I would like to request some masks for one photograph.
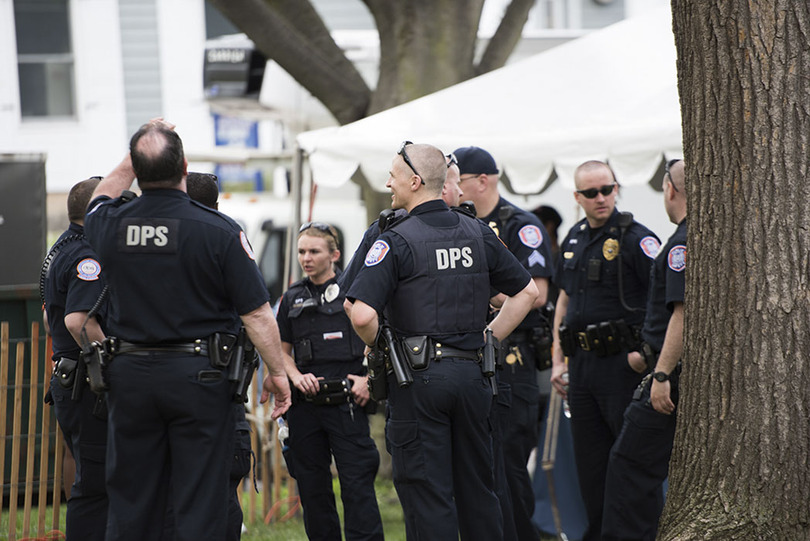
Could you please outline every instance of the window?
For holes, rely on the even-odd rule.
[[[70,116],[74,115],[74,61],[71,43],[68,0],[14,0],[14,5],[21,112],[23,117],[37,117]]]

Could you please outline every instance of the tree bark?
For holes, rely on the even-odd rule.
[[[810,372],[803,370],[810,347],[810,285],[807,278],[810,259],[810,219],[805,200],[810,127],[810,16],[807,3],[788,0],[735,0],[707,2],[672,0],[678,67],[689,212],[685,350],[676,439],[670,466],[670,486],[658,540],[810,540]]]

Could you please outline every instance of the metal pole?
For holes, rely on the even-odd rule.
[[[301,213],[303,186],[303,165],[306,158],[304,150],[296,143],[296,147],[293,159],[293,165],[291,177],[291,199],[294,206],[293,211],[293,218],[291,222],[288,226],[286,238],[287,249],[285,253],[284,276],[283,289],[286,290],[289,285],[300,273],[296,264],[297,258],[296,256],[297,252],[296,237],[298,229],[301,224]]]
[[[546,473],[551,504],[552,513],[558,541],[568,541],[567,535],[563,532],[556,493],[553,475],[553,469],[556,458],[556,454],[558,439],[560,417],[560,411],[562,402],[562,398],[556,390],[552,388],[552,392],[550,397],[543,451],[542,468]]]

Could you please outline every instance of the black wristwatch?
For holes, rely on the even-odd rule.
[[[658,371],[653,373],[653,378],[657,381],[661,382],[665,382],[669,380],[671,375],[661,371]]]

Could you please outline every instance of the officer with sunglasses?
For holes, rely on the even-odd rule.
[[[644,342],[642,350],[648,358],[646,363],[652,372],[643,380],[626,411],[624,426],[610,454],[605,493],[605,510],[602,528],[602,539],[608,541],[654,541],[664,501],[662,487],[667,475],[674,438],[679,390],[680,361],[683,350],[683,333],[687,228],[686,224],[687,208],[683,160],[677,159],[666,164],[663,182],[665,210],[671,222],[677,224],[677,229],[655,259],[642,335]]]
[[[375,220],[365,232],[360,244],[357,248],[346,268],[338,277],[338,283],[342,289],[347,290],[363,265],[364,257],[380,234],[379,220]],[[449,154],[445,156],[447,164],[447,176],[442,191],[442,198],[449,207],[458,207],[464,195],[460,187],[458,162],[455,154]],[[404,209],[394,209],[394,215],[389,219],[391,223],[396,222],[407,214]],[[346,310],[350,312],[351,304],[349,301],[346,305]]]
[[[607,465],[610,449],[621,431],[624,412],[647,367],[638,350],[638,333],[644,318],[652,262],[660,247],[660,242],[653,232],[614,207],[618,188],[614,174],[606,163],[588,160],[575,170],[575,199],[584,211],[585,218],[573,226],[561,245],[562,256],[556,274],[556,283],[561,289],[555,311],[552,384],[569,402],[575,457],[581,492],[589,522],[583,541],[600,541]],[[562,377],[569,372],[569,388]]]
[[[446,158],[435,146],[405,143],[392,161],[387,187],[392,191],[392,208],[404,208],[409,214],[384,232],[374,243],[347,295],[354,303],[350,313],[353,326],[367,345],[376,344],[380,318],[385,314],[411,374],[410,384],[389,374],[386,440],[392,460],[394,482],[403,508],[408,539],[444,541],[450,539],[503,539],[502,517],[494,489],[492,447],[489,417],[493,393],[481,363],[491,289],[508,294],[499,315],[488,324],[495,338],[504,339],[526,315],[538,293],[528,273],[486,225],[462,212],[451,211],[440,197],[447,173]]]
[[[538,383],[538,370],[548,373],[551,342],[551,323],[540,311],[547,304],[549,284],[553,274],[552,244],[545,228],[535,215],[516,206],[499,194],[499,171],[491,154],[480,147],[468,146],[453,151],[459,162],[461,185],[467,197],[474,202],[477,216],[496,233],[531,276],[540,294],[526,317],[500,346],[505,349],[503,370],[497,371],[501,388],[496,405],[498,433],[505,477],[505,489],[508,494],[499,494],[503,511],[512,515],[505,519],[508,531],[512,518],[516,540],[533,541],[539,539],[539,533],[532,520],[536,503],[527,466],[532,449],[538,444],[540,413],[544,407],[542,397],[548,395],[550,386],[542,391]],[[499,306],[500,297],[494,297],[493,304]]]
[[[333,458],[337,469],[344,509],[344,531],[346,541],[374,541],[383,539],[383,529],[373,483],[379,466],[379,453],[370,435],[368,418],[364,407],[370,400],[364,365],[364,344],[354,331],[343,307],[345,292],[338,284],[334,265],[340,256],[336,231],[330,225],[320,222],[307,222],[300,227],[298,238],[298,261],[305,275],[303,279],[292,284],[282,297],[277,315],[287,374],[294,386],[293,403],[286,417],[290,431],[285,456],[289,472],[297,481],[304,514],[304,525],[309,539],[341,539],[341,528],[332,487],[331,465]],[[336,390],[330,390],[328,385],[337,385]]]

